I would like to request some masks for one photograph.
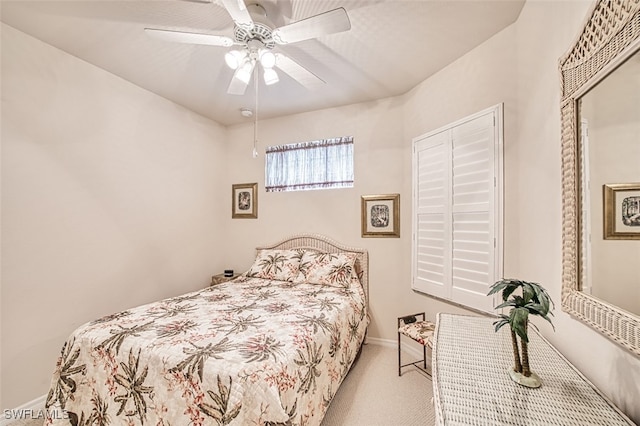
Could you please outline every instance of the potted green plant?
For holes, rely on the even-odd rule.
[[[514,279],[502,279],[494,284],[487,295],[492,295],[501,291],[503,303],[499,304],[495,309],[510,307],[509,315],[500,314],[498,320],[493,323],[496,331],[508,324],[510,328],[515,365],[509,369],[510,377],[516,382],[527,387],[538,388],[541,384],[541,378],[531,371],[529,363],[528,346],[529,341],[528,336],[529,315],[538,315],[553,325],[549,317],[552,313],[553,302],[544,288],[540,284]],[[513,294],[519,289],[521,290],[521,295]],[[518,336],[520,340],[520,346],[518,342]]]

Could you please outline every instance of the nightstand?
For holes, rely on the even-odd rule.
[[[210,286],[212,286],[220,284],[228,281],[238,277],[239,275],[240,274],[235,274],[229,277],[230,276],[224,276],[224,274],[219,274],[212,276],[212,277]]]

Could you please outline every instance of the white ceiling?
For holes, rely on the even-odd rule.
[[[396,96],[407,92],[425,79],[515,21],[523,6],[524,0],[471,1],[448,0],[245,0],[262,3],[276,27],[339,7],[347,11],[351,24],[349,31],[276,48],[327,82],[319,90],[308,90],[284,74],[280,76],[280,82],[271,86],[259,85],[259,117],[267,118]],[[219,0],[190,0],[132,0],[14,1],[2,0],[0,14],[2,22],[213,120],[228,125],[248,120],[239,114],[242,107],[254,108],[255,90],[252,82],[244,96],[226,94],[233,71],[225,65],[224,54],[231,48],[174,43],[150,37],[143,29],[149,27],[233,36],[233,21]]]

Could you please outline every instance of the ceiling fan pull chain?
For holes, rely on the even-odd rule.
[[[253,154],[253,158],[257,158],[258,154],[257,150],[258,136],[258,84],[257,65],[254,69],[254,74],[255,96],[255,103],[254,126],[254,135]]]

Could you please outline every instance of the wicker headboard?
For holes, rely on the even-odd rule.
[[[298,248],[317,251],[325,253],[350,252],[355,253],[357,257],[355,267],[363,287],[366,299],[369,300],[368,263],[368,251],[365,249],[349,247],[343,245],[327,237],[316,234],[300,234],[289,237],[275,244],[257,247],[257,250],[268,249],[294,249]]]

